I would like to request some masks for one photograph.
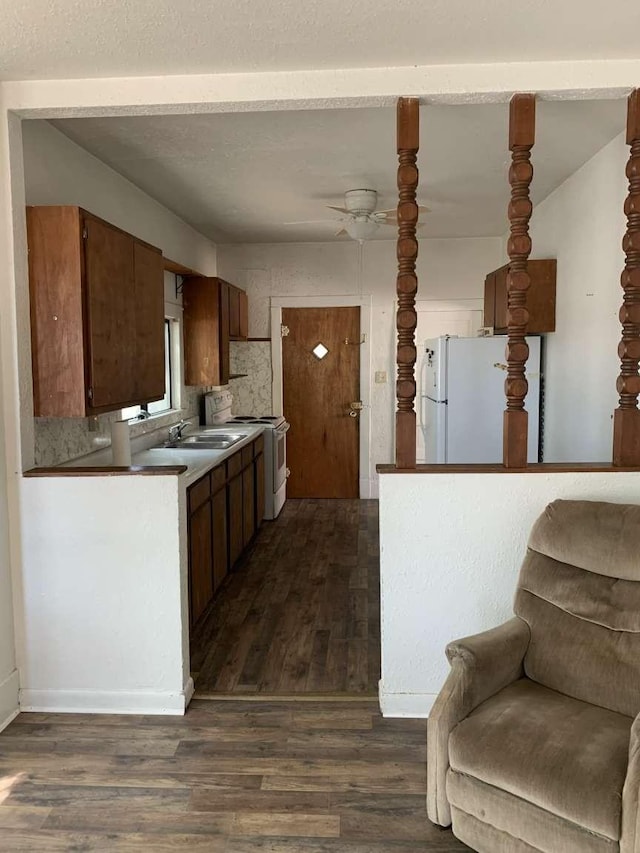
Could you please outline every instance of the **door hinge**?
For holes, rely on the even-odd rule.
[[[85,225],[85,227],[83,229],[82,234],[82,238],[84,239],[88,239],[88,230]]]
[[[289,335],[290,331],[289,327],[283,324],[281,324],[281,337],[283,338]]]
[[[89,387],[87,393],[88,398],[90,401],[93,400],[93,388],[91,387]]]

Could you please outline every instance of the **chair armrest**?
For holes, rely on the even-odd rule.
[[[445,650],[451,666],[451,671],[435,702],[428,719],[427,754],[427,810],[430,821],[447,827],[451,822],[451,814],[445,787],[446,775],[449,768],[448,741],[452,729],[484,701],[511,683],[523,676],[523,662],[530,640],[530,631],[527,623],[516,616],[497,628],[450,643]]]
[[[635,719],[631,727],[628,764],[626,776],[622,794],[622,813],[620,847],[620,853],[640,853],[640,713]]]

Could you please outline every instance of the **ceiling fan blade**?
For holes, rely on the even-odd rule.
[[[347,216],[350,212],[348,209],[340,207],[329,205],[325,206],[329,209],[334,210],[343,214],[347,214]]]
[[[378,213],[387,214],[388,216],[393,215],[397,215],[397,207],[392,209],[377,211],[375,212]],[[431,212],[430,208],[424,205],[419,205],[418,210],[419,214]]]

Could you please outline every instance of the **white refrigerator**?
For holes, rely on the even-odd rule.
[[[424,463],[497,463],[503,459],[503,413],[506,407],[504,384],[506,376],[505,351],[507,336],[464,338],[446,336],[422,342],[418,349],[417,426],[417,462]],[[541,338],[527,337],[530,352],[526,372],[529,388],[525,403],[528,414],[528,462],[537,462],[539,445]]]

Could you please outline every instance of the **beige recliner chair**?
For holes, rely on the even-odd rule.
[[[640,853],[640,506],[583,501],[554,501],[533,526],[515,597],[515,617],[498,628],[450,644],[446,651],[452,669],[428,719],[428,815],[435,824],[452,825],[455,836],[481,853]]]

